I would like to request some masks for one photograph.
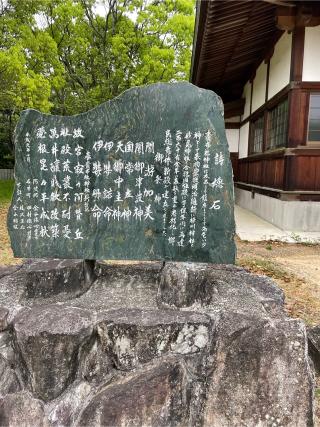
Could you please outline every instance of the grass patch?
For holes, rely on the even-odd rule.
[[[7,265],[21,263],[21,259],[13,257],[13,254],[11,248],[10,241],[7,228],[7,215],[13,192],[14,186],[14,180],[0,180],[0,265]]]
[[[11,202],[11,200],[13,192],[14,184],[14,180],[0,180],[0,204],[7,204]]]
[[[251,272],[256,274],[265,275],[273,279],[284,292],[285,294],[285,307],[289,316],[302,319],[307,324],[312,325],[316,325],[320,323],[320,301],[316,294],[313,291],[313,285],[284,270],[283,268],[272,261],[253,257],[242,257],[237,260],[237,265],[245,268]]]
[[[237,260],[236,264],[240,266],[248,269],[254,273],[266,275],[274,279],[279,279],[289,283],[293,276],[277,265],[271,261],[263,259],[247,257],[244,257],[238,260]]]

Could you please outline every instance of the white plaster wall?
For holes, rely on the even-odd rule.
[[[289,84],[290,80],[291,53],[292,38],[291,34],[284,33],[279,40],[275,46],[274,53],[270,61],[269,84],[268,95],[268,99],[272,98],[272,97],[287,85]]]
[[[242,121],[250,115],[250,109],[251,91],[251,83],[248,81],[244,87],[242,97],[246,100],[244,108],[244,113],[242,117]]]
[[[247,123],[240,128],[239,137],[239,158],[243,158],[248,156],[248,148],[249,128],[249,123]]]
[[[315,27],[305,27],[305,40],[304,53],[303,66],[302,81],[320,81],[320,25]]]
[[[267,70],[267,65],[263,61],[257,70],[255,78],[253,82],[253,89],[252,108],[252,112],[256,111],[259,107],[265,103],[266,86]]]
[[[284,201],[256,193],[254,198],[251,197],[251,192],[239,188],[235,188],[235,201],[239,206],[252,212],[283,230],[295,232],[303,231],[307,231],[311,232],[320,230],[320,203],[309,201],[304,202],[300,201]]]
[[[226,135],[228,143],[229,148],[229,152],[238,152],[239,136],[239,129],[226,129]]]

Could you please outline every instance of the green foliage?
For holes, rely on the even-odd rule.
[[[11,200],[13,192],[14,185],[14,181],[12,180],[0,180],[0,204],[2,204],[9,203]]]
[[[0,39],[2,48],[0,54],[0,144],[13,148],[12,135],[15,122],[20,111],[26,108],[34,108],[44,112],[66,115],[81,113],[119,94],[130,87],[161,81],[188,80],[189,74],[193,33],[195,0],[9,0],[0,0]]]

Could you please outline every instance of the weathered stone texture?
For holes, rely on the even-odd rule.
[[[145,363],[168,353],[179,354],[188,354],[197,353],[205,349],[209,344],[209,339],[211,332],[210,318],[206,316],[190,312],[138,310],[132,310],[128,309],[108,312],[103,321],[97,325],[98,333],[106,353],[110,354],[118,369],[125,370],[131,370]]]
[[[7,321],[8,313],[9,313],[8,309],[4,308],[5,307],[0,307],[0,331],[4,331],[7,327]]]
[[[178,362],[164,360],[162,363],[150,368],[147,368],[137,374],[131,375],[124,380],[116,384],[108,386],[97,394],[90,403],[86,406],[78,420],[78,425],[93,426],[159,426],[178,425],[182,426],[188,424],[188,407],[187,396],[184,389],[184,374],[183,370]]]
[[[204,425],[212,427],[231,426],[246,426],[251,427],[260,426],[311,426],[313,418],[312,409],[312,379],[311,370],[306,357],[307,345],[304,325],[299,321],[286,319],[272,320],[230,312],[220,318],[217,334],[218,340],[216,358],[216,367],[210,379],[204,414]]]
[[[19,273],[24,276],[25,290],[25,298],[40,299],[46,299],[48,302],[48,298],[63,294],[70,298],[74,298],[85,292],[90,286],[94,280],[95,276],[93,271],[93,267],[88,261],[80,260],[38,260],[24,267]]]
[[[20,393],[8,394],[4,397],[0,397],[0,425],[8,427],[48,427],[49,425],[45,416],[42,402],[32,397],[30,393],[26,392],[18,392]]]
[[[0,396],[3,395],[10,394],[20,390],[21,389],[17,376],[15,372],[10,366],[8,362],[4,357],[0,355]]]
[[[23,372],[25,380],[36,397],[46,401],[57,397],[75,377],[79,349],[82,343],[92,335],[92,317],[90,312],[83,309],[58,305],[47,306],[43,305],[25,309],[19,313],[14,322],[14,328],[16,339],[16,344],[22,360]]]
[[[66,296],[64,291],[55,294],[53,302],[51,292],[30,295],[26,291],[26,276],[40,270],[40,277],[44,277],[45,268],[50,264],[50,276],[58,280],[62,265],[37,261],[34,266],[30,264],[0,279],[0,292],[8,312],[8,324],[0,336],[0,425],[73,427],[92,426],[125,426],[236,427],[313,426],[313,378],[312,367],[309,363],[306,330],[302,322],[288,318],[283,310],[284,299],[283,294],[270,279],[250,274],[239,267],[203,264],[153,263],[138,264],[96,263],[94,269],[95,279],[85,292],[79,279],[80,296],[75,288]],[[76,261],[63,266],[70,272],[66,277],[72,281],[83,276],[80,264]],[[317,329],[309,330],[309,337],[316,345]]]
[[[63,426],[80,425],[75,422],[82,410],[85,403],[89,399],[92,392],[92,388],[89,383],[82,381],[75,381],[71,387],[70,387],[56,399],[48,403],[46,407],[46,413],[50,426],[59,427]]]
[[[320,374],[320,325],[318,325],[313,327],[309,327],[307,333],[308,334],[309,350],[310,355],[319,374]]]

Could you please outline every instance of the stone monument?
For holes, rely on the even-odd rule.
[[[235,257],[232,176],[225,135],[221,100],[213,93],[185,83],[153,85],[129,90],[116,99],[79,116],[59,117],[44,115],[32,110],[24,112],[16,130],[16,187],[9,215],[9,228],[15,256],[42,258],[0,271],[0,426],[36,427],[118,427],[122,426],[237,427],[312,426],[314,421],[313,374],[309,360],[305,325],[301,321],[288,318],[285,312],[283,292],[268,278],[251,274],[233,265]],[[114,262],[109,259],[149,260],[138,262]]]
[[[222,102],[213,92],[199,89],[188,82],[169,84],[157,84],[128,90],[117,98],[101,105],[86,113],[70,117],[50,116],[31,109],[23,112],[16,130],[15,143],[16,147],[15,190],[8,223],[14,254],[19,257],[38,257],[98,259],[168,260],[226,263],[233,263],[235,258],[232,171],[225,134]]]

